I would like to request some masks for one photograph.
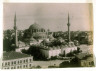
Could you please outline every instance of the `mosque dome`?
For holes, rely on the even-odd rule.
[[[29,28],[31,30],[32,29],[37,30],[35,29],[43,30],[41,29],[45,30],[42,26],[36,23],[32,24]]]

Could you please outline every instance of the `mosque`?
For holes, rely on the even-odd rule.
[[[43,41],[43,40],[47,40],[48,41],[54,39],[54,37],[52,37],[52,32],[50,35],[47,29],[46,31],[41,25],[40,25],[35,22],[35,23],[30,26],[29,29],[30,32],[32,36],[31,35],[31,40],[33,38],[37,40],[39,43]]]
[[[53,33],[49,34],[48,30],[46,30],[40,25],[36,23],[32,24],[28,29],[31,34],[30,43],[31,44],[28,46],[22,46],[20,47],[20,45],[25,45],[23,43],[18,45],[17,29],[16,26],[16,16],[15,14],[14,23],[15,37],[15,46],[18,47],[19,45],[19,48],[16,49],[16,52],[21,52],[22,49],[26,49],[25,50],[29,49],[30,45],[33,45],[34,44],[35,45],[39,44],[43,41],[49,41],[49,42],[53,40],[54,40]],[[69,17],[69,13],[68,16],[68,25],[67,23],[68,29],[68,45],[66,46],[52,47],[45,47],[45,46],[42,48],[40,48],[41,53],[47,58],[50,58],[52,56],[59,56],[59,54],[65,54],[65,55],[75,50],[77,50],[77,47],[73,44],[75,43],[71,42],[70,37],[70,24],[69,19],[70,21]]]

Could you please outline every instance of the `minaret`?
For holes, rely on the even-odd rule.
[[[68,45],[70,41],[70,28],[69,17],[69,12],[68,14],[68,25],[67,23],[68,29]]]
[[[15,47],[18,47],[18,39],[17,32],[16,21],[16,12],[15,14],[14,20],[14,24],[15,36]]]

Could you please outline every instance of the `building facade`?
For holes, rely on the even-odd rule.
[[[46,47],[40,48],[40,50],[43,56],[49,59],[50,58],[53,56],[59,56],[61,54],[65,54],[65,56],[69,53],[75,51],[73,50],[77,50],[77,47],[75,46],[59,46],[55,47]]]
[[[3,53],[3,58],[2,65],[2,69],[27,69],[33,66],[33,56],[28,55],[16,52],[12,51],[13,52],[7,52]]]

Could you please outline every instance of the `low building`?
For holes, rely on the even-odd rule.
[[[48,59],[52,57],[53,56],[59,56],[60,53],[61,55],[61,51],[60,47],[56,48],[58,47],[43,47],[45,48],[40,48],[40,50],[43,56],[47,58]]]
[[[3,55],[2,68],[3,69],[22,69],[29,68],[33,66],[33,56],[32,56],[25,54],[17,52],[12,51],[10,52],[4,52]]]
[[[61,54],[65,54],[66,57],[66,53],[67,54],[74,51],[75,50],[77,50],[77,47],[75,46],[62,46],[61,49]]]
[[[73,50],[77,50],[77,47],[75,46],[55,46],[57,47],[53,46],[55,47],[46,47],[40,48],[40,50],[43,56],[49,59],[50,58],[53,56],[59,56],[61,54],[65,54],[65,56],[69,53],[75,51]]]
[[[76,56],[80,65],[80,67],[94,67],[94,64],[93,55],[90,55],[86,53],[82,53],[78,55],[76,55]]]
[[[23,48],[24,50],[28,50],[29,48],[29,46],[23,46],[25,47],[20,47],[15,49],[16,52],[18,52],[22,53]]]
[[[18,43],[18,47],[23,47],[27,45],[23,42],[21,41],[20,41]]]
[[[30,45],[34,45],[38,44],[38,43],[32,36],[30,39]]]
[[[19,42],[18,48],[15,49],[16,52],[22,52],[23,49],[28,50],[30,46],[25,44],[24,42],[20,41]]]

